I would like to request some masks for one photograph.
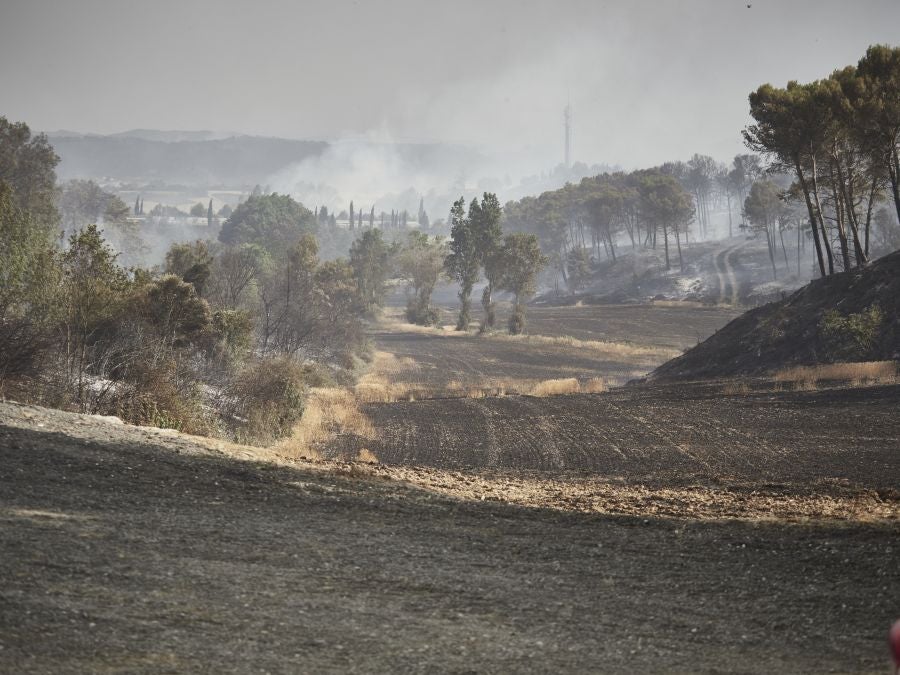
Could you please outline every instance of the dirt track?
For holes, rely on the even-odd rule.
[[[0,404],[0,566],[0,672],[588,672],[886,672],[885,633],[894,616],[900,579],[895,525],[821,522],[798,525],[599,516],[453,500],[389,481],[333,475],[353,467],[294,468],[240,461],[197,445],[192,439],[33,408]]]

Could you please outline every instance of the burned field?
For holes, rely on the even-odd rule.
[[[702,306],[689,303],[673,303],[669,304],[613,304],[554,307],[550,306],[538,306],[528,309],[528,329],[530,333],[550,336],[567,335],[580,340],[598,340],[618,342],[629,342],[641,345],[673,348],[680,350],[690,348],[711,335],[742,312],[730,307]]]
[[[720,388],[685,387],[629,387],[602,394],[545,397],[516,396],[372,404],[363,407],[379,431],[378,439],[364,441],[381,463],[423,465],[452,469],[469,468],[590,472],[598,476],[680,484],[702,481],[772,483],[819,488],[830,483],[874,489],[900,486],[900,385],[860,389],[723,395]]]
[[[886,626],[894,617],[897,584],[896,524],[817,520],[806,523],[721,521],[604,515],[449,498],[386,476],[367,476],[346,465],[286,466],[244,461],[200,447],[194,439],[53,411],[0,404],[0,560],[6,580],[0,596],[0,671],[22,673],[69,672],[551,672],[884,672]]]
[[[574,378],[583,383],[602,378],[606,386],[613,386],[641,376],[716,331],[736,315],[733,309],[715,307],[642,305],[605,305],[601,306],[530,307],[528,317],[529,335],[512,337],[501,334],[486,336],[453,331],[451,325],[440,329],[428,329],[400,323],[396,309],[389,315],[390,319],[374,327],[369,334],[377,351],[391,355],[376,363],[369,379],[378,383],[407,389],[416,397],[441,397],[475,389],[491,392],[527,391],[528,386],[548,380]],[[498,314],[499,325],[506,319],[502,307]],[[444,319],[452,315],[446,310]]]

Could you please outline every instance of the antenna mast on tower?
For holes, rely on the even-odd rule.
[[[565,136],[565,164],[566,168],[571,168],[572,138],[572,115],[571,106],[568,102],[564,110]]]

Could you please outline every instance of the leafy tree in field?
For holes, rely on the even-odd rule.
[[[390,263],[393,252],[391,247],[384,241],[380,230],[368,230],[352,243],[350,251],[350,263],[357,286],[359,297],[364,311],[371,312],[382,305],[386,292],[386,284],[390,271]]]
[[[478,238],[472,228],[470,219],[466,216],[464,199],[460,197],[453,205],[450,212],[451,238],[449,245],[450,252],[444,262],[445,270],[448,276],[460,284],[459,298],[461,306],[456,329],[463,331],[468,330],[471,318],[471,292],[480,275],[482,259]]]
[[[501,220],[502,210],[496,195],[492,193],[484,193],[480,205],[475,198],[469,206],[468,218],[482,266],[487,283],[482,295],[482,304],[484,312],[484,320],[481,326],[482,331],[493,328],[495,321],[495,310],[493,300],[493,293],[497,285],[501,271],[497,258],[501,243],[502,231]]]
[[[221,207],[217,213],[218,217],[226,219],[230,217],[233,212],[232,206],[226,204]]]
[[[198,202],[191,207],[189,214],[192,217],[202,217],[207,214],[207,210],[201,202]]]
[[[291,246],[304,234],[316,233],[315,219],[312,213],[289,196],[274,193],[265,195],[253,195],[245,202],[239,205],[225,222],[219,235],[219,240],[228,245],[235,245],[245,243],[256,243],[271,253],[279,253]]]
[[[353,345],[360,343],[362,338],[359,322],[355,320],[359,302],[354,270],[346,260],[338,259],[322,263],[315,272],[315,280],[320,292],[320,315],[323,333],[338,344]]]
[[[41,227],[54,228],[58,222],[58,215],[55,204],[55,187],[56,179],[55,170],[59,159],[43,133],[33,137],[27,124],[9,122],[6,117],[0,116],[0,182],[6,183],[11,189],[12,197],[19,208],[29,213],[33,222]]]
[[[406,243],[400,251],[397,262],[398,270],[402,277],[409,281],[412,291],[412,295],[407,303],[406,316],[409,322],[421,325],[435,325],[439,319],[438,311],[431,304],[431,295],[444,267],[447,250],[446,244],[441,237],[430,237],[424,233],[413,230],[408,233]]]
[[[537,276],[549,260],[541,252],[537,238],[534,234],[516,233],[504,236],[503,244],[497,255],[500,272],[497,288],[514,293],[514,309],[508,324],[510,334],[521,334],[525,327],[525,302],[536,289]]]

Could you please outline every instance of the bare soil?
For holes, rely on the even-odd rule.
[[[396,356],[391,372],[377,373],[394,384],[402,384],[421,392],[441,392],[453,383],[474,387],[495,383],[537,382],[545,380],[573,377],[583,382],[599,377],[612,386],[645,375],[657,366],[712,334],[739,313],[730,308],[701,306],[685,303],[679,306],[635,305],[536,306],[528,308],[528,332],[532,337],[573,338],[577,341],[611,343],[619,349],[587,348],[581,344],[552,343],[548,341],[511,340],[449,330],[406,329],[397,320],[374,325],[369,334],[377,350]],[[505,310],[501,309],[497,325],[502,327]]]
[[[627,342],[642,345],[687,349],[710,336],[740,314],[740,310],[721,306],[700,306],[690,303],[662,304],[585,304],[581,306],[536,306],[527,308],[527,326],[530,333],[550,336],[569,335],[577,339]]]
[[[665,387],[633,386],[605,393],[546,397],[513,396],[476,399],[427,400],[407,403],[371,404],[364,407],[381,436],[365,442],[381,463],[432,466],[442,468],[489,468],[586,471],[598,476],[671,482],[730,480],[814,485],[830,483],[851,485],[869,489],[892,489],[900,485],[900,385],[875,387],[725,395],[718,386],[686,385]],[[343,452],[353,438],[336,439]]]
[[[0,403],[0,671],[15,673],[114,672],[791,672],[887,672],[886,631],[895,617],[900,576],[896,522],[839,522],[825,517],[801,523],[618,516],[455,499],[378,474],[383,469],[347,464],[298,465],[250,460],[256,451],[39,408]],[[864,455],[855,444],[837,456],[857,466],[846,473],[872,485],[887,482],[866,465],[880,457],[896,462],[896,436],[884,410],[897,393],[888,390],[872,410],[844,401],[831,411],[860,416],[861,434],[880,449]],[[803,401],[784,401],[763,408],[797,410]],[[740,472],[744,464],[734,452],[730,458]],[[838,434],[836,448],[850,443]]]

